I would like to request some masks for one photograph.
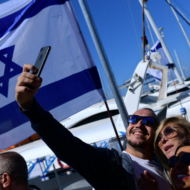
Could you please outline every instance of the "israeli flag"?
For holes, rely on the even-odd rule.
[[[163,49],[160,41],[158,40],[155,44],[151,49],[151,52],[147,53],[150,55],[152,51],[153,52],[159,52],[161,56],[161,58],[158,63],[160,63],[162,65],[166,66],[168,63],[167,58]],[[163,71],[159,70],[148,68],[147,71],[147,73],[153,76],[159,81],[161,81],[162,77],[162,72]]]
[[[0,5],[0,150],[7,148],[25,139],[34,134],[34,132],[30,126],[30,123],[24,115],[20,113],[19,108],[15,99],[15,88],[18,76],[21,74],[24,63],[34,64],[41,48],[47,46],[51,46],[51,51],[46,63],[42,72],[43,84],[36,96],[37,101],[41,104],[44,109],[51,112],[58,121],[64,120],[70,116],[101,100],[104,95],[98,73],[92,57],[84,40],[71,5],[69,0],[10,0]]]

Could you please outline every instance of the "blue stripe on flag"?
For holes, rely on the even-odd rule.
[[[64,4],[64,3],[69,0],[34,0],[26,6],[20,10],[12,14],[1,19],[0,20],[0,38],[7,34],[9,32],[16,29],[24,20],[32,17],[38,14],[40,11],[49,6],[55,5],[59,5]]]
[[[157,52],[155,51],[157,50],[161,48],[162,48],[161,42],[160,42],[155,46],[157,47],[153,49],[153,52]]]
[[[155,78],[159,81],[161,81],[161,79],[156,77]]]
[[[87,93],[94,90],[102,88],[96,66],[91,68],[80,72],[68,77],[56,82],[50,84],[41,88],[40,89],[36,96],[36,98],[41,105],[45,110],[49,111],[61,105]],[[7,132],[27,122],[28,120],[25,115],[20,112],[19,109],[18,105],[16,101],[15,101],[7,105],[0,109],[0,134],[6,133]]]

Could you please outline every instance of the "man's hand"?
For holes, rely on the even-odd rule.
[[[141,175],[141,179],[138,179],[138,183],[139,187],[143,190],[159,190],[159,185],[157,179],[151,174],[147,171],[145,169],[144,174],[139,174]]]
[[[34,95],[36,94],[38,90],[42,83],[42,78],[36,76],[30,73],[30,71],[37,72],[36,68],[32,65],[28,64],[25,64],[23,68],[23,72],[22,72],[21,76],[19,76],[17,80],[17,84],[15,90],[15,96],[16,100],[23,111],[24,110],[30,109],[30,108],[32,104]],[[34,87],[33,91],[31,88],[30,88],[26,85]]]

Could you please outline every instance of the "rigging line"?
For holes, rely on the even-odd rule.
[[[132,1],[130,0],[130,2],[132,5],[133,10],[135,14],[139,27],[140,31],[141,29],[141,25],[137,15],[136,11],[134,7],[133,0]]]
[[[150,25],[149,25],[147,17],[145,16],[147,24],[147,28],[148,28],[151,36],[152,42],[153,40],[153,46],[155,44],[153,36],[151,30]],[[160,60],[158,60],[159,64],[161,64]],[[156,46],[155,48],[156,52],[157,52]]]
[[[179,23],[180,25],[179,19],[177,17],[176,12],[189,26],[190,24],[190,22],[185,16],[179,9],[174,7],[169,1],[170,0],[165,0],[169,5],[172,9],[172,11],[173,11],[175,16],[177,19],[177,20]]]
[[[108,2],[108,7],[107,5],[108,9],[108,16],[109,20],[108,18],[109,22],[109,26],[110,30],[109,29],[110,35],[110,41],[111,47],[111,51],[112,59],[111,57],[113,65],[115,61],[114,60],[113,47],[112,34],[111,26],[110,13],[110,3],[109,5],[110,0],[106,1]]]
[[[135,27],[134,20],[132,15],[131,8],[129,2],[129,0],[127,0],[130,12],[131,17],[132,19],[133,27],[135,31],[137,43],[138,43],[139,47],[141,47],[139,43],[137,32]],[[125,0],[123,0],[126,7],[127,7],[125,3]],[[139,49],[140,51],[141,53],[141,49]]]
[[[173,31],[175,31],[180,37],[186,45],[184,45],[188,47],[187,48],[189,51],[190,49],[186,42],[184,35],[181,35],[183,34],[174,28],[172,27],[174,26],[170,24],[170,23],[169,21],[167,25],[170,26],[168,28],[173,28]],[[176,22],[175,20],[174,22]]]
[[[127,6],[124,0],[123,0],[124,4],[124,9],[125,7],[126,14],[128,14]],[[127,18],[130,24],[130,20],[127,16]],[[139,48],[137,44],[137,50]],[[141,47],[139,52],[141,53]],[[133,35],[135,35],[134,32]],[[134,37],[135,39],[135,36]]]
[[[186,55],[189,62],[190,62],[190,57],[189,50],[190,50],[188,45],[187,45],[186,41],[184,37],[181,33],[182,32],[180,32],[176,30],[175,29],[172,24],[171,26],[169,21],[168,23],[168,27],[169,25],[168,29],[170,29],[170,28],[174,30],[172,31],[175,31],[182,40],[184,44],[184,46],[188,47],[184,49],[186,50],[185,51],[183,50],[185,53],[186,51]]]
[[[148,22],[147,16],[145,16],[146,22],[147,22],[147,26],[149,30],[153,44],[154,45],[155,44],[153,36],[151,30],[150,26]]]
[[[178,2],[174,0],[177,5],[178,3],[178,7],[179,5],[190,17],[190,15]]]
[[[167,16],[168,20],[167,18],[167,26],[172,26],[169,24],[173,21],[171,21],[171,16],[169,14],[170,8],[171,7],[167,6],[168,7]],[[172,36],[170,35],[168,35],[168,39],[170,46],[172,41]],[[171,32],[171,27],[168,27],[168,32],[169,34],[173,32],[172,30]]]
[[[141,57],[141,56],[140,52],[139,54],[136,61],[135,62],[135,66],[131,67],[126,74],[126,76],[123,81],[124,84],[127,79],[132,77],[131,74],[129,78],[128,75],[132,73],[133,75],[133,70],[134,72],[135,68],[138,64]]]

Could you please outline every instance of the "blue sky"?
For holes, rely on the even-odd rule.
[[[138,0],[87,0],[104,47],[112,68],[114,74],[118,84],[119,85],[123,84],[127,79],[131,77],[138,63],[142,58],[142,43],[141,39],[142,33],[142,9]],[[186,77],[190,76],[190,49],[174,16],[168,4],[163,0],[148,0],[147,6],[155,22],[158,27],[164,27],[164,40],[175,62],[177,62],[174,52],[175,49],[183,66]],[[92,41],[77,0],[71,0],[84,36],[86,40],[96,64],[100,71],[107,90],[109,89],[106,77]],[[190,12],[188,8],[190,5],[190,0],[170,0],[177,5],[179,4],[179,7],[184,13],[190,20]],[[180,20],[190,40],[190,26],[188,25],[180,18]],[[147,26],[146,29],[146,34],[151,47],[153,44]],[[154,40],[155,42],[157,39],[152,29]],[[0,3],[6,1],[4,0],[0,0]],[[130,15],[129,3],[131,9],[131,13]]]
[[[4,3],[5,2],[9,0],[0,0],[0,3]]]
[[[89,6],[91,11],[108,57],[115,76],[118,84],[121,85],[125,81],[132,76],[135,69],[138,63],[142,58],[142,43],[141,39],[142,33],[142,9],[138,0],[95,0],[97,1],[87,0]],[[174,52],[175,49],[183,66],[186,77],[190,76],[190,49],[169,5],[164,0],[154,1],[148,0],[147,6],[155,22],[158,27],[164,27],[164,40],[175,62],[177,62]],[[77,0],[71,0],[83,32],[95,61],[101,72],[101,74],[107,88],[107,80],[94,47],[85,23]],[[190,5],[190,0],[185,0],[181,1],[177,0],[170,0],[174,3],[179,6],[180,10],[185,14],[188,19],[190,19],[190,12],[188,8]],[[180,18],[180,20],[190,40],[190,26],[188,25]],[[151,47],[153,44],[147,26],[146,27],[146,34]],[[157,39],[152,29],[154,40],[155,42]],[[131,9],[130,13],[129,4]]]

